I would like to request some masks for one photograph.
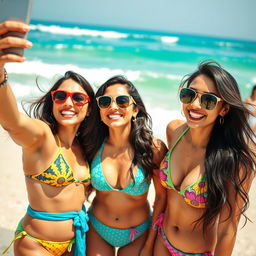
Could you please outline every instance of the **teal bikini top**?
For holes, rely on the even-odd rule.
[[[147,192],[149,188],[150,184],[150,182],[144,181],[144,177],[145,178],[143,169],[139,167],[138,168],[137,172],[134,178],[136,182],[132,181],[129,185],[122,189],[116,189],[111,186],[106,180],[103,173],[102,169],[101,160],[102,152],[104,147],[105,141],[104,141],[100,148],[98,153],[91,163],[91,183],[94,188],[99,191],[114,191],[123,192],[130,195],[134,196],[138,196],[143,194]]]

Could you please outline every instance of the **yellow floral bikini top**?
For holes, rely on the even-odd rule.
[[[85,171],[86,175],[84,179],[80,180],[75,178],[73,174],[73,172],[69,165],[67,163],[62,153],[61,148],[61,143],[59,137],[57,136],[59,146],[59,150],[55,160],[53,160],[49,167],[45,170],[38,174],[32,175],[24,175],[27,177],[38,181],[49,185],[58,187],[62,186],[66,186],[72,183],[82,183],[85,185],[89,185],[91,181],[90,172]]]
[[[187,127],[179,137],[176,141],[172,148],[168,151],[165,157],[162,162],[161,162],[159,175],[160,179],[162,185],[168,189],[172,189],[174,190],[183,197],[184,201],[189,205],[196,208],[204,208],[206,207],[207,199],[207,187],[208,189],[206,177],[204,176],[200,178],[195,182],[182,190],[177,190],[174,185],[171,178],[171,171],[170,160],[171,154],[174,148],[178,143],[182,137],[189,129],[189,127]]]

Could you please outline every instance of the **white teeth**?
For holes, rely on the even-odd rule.
[[[121,118],[121,115],[113,114],[115,115],[109,115],[107,116],[111,119],[115,119],[116,120]]]
[[[189,113],[192,118],[202,118],[204,115],[193,112],[190,111]]]
[[[74,112],[70,111],[62,111],[61,114],[64,115],[73,116],[76,114]]]

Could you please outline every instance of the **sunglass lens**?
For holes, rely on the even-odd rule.
[[[67,96],[66,92],[62,91],[58,91],[54,93],[53,96],[55,102],[59,103],[65,101],[65,100]]]
[[[196,95],[196,93],[192,90],[188,88],[182,88],[180,92],[180,101],[185,104],[187,104],[191,103],[194,99]]]
[[[129,105],[130,101],[130,97],[125,95],[121,96],[116,97],[116,101],[117,105],[121,108],[127,108]]]
[[[77,105],[84,105],[86,102],[85,96],[83,94],[79,93],[75,93],[72,95],[72,99],[76,102]]]
[[[111,97],[107,96],[101,96],[103,97],[98,98],[98,104],[100,108],[108,108],[110,105],[112,100]]]
[[[218,100],[217,101],[217,97],[211,94],[203,94],[201,97],[201,103],[202,107],[208,110],[211,110],[215,108]]]

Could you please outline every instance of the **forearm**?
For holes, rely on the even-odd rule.
[[[3,84],[3,80],[4,82],[7,77],[6,76],[3,68],[1,68],[0,71],[0,83],[2,83],[2,86],[0,86],[0,123],[3,127],[3,128],[8,130],[13,129],[15,129],[20,119],[20,114],[17,106],[16,99],[8,82],[7,80],[7,82]]]
[[[6,80],[6,75],[2,75],[0,70],[0,81],[3,85],[0,88],[0,124],[9,134],[16,143],[24,148],[33,146],[35,142],[41,140],[43,135],[45,134],[45,129],[42,124],[39,124],[39,122],[19,112],[15,96],[8,82],[4,83],[4,85],[1,81],[2,76],[4,81]]]
[[[214,256],[231,256],[234,246],[236,238],[236,234],[235,232],[232,234],[226,234],[222,236],[219,238],[218,239],[215,249]]]
[[[156,240],[157,233],[157,229],[155,228],[153,228],[154,223],[156,222],[160,214],[164,212],[166,204],[166,200],[165,196],[161,195],[162,196],[156,196],[155,201],[153,207],[152,222],[151,220],[152,225],[149,231],[147,239],[145,243],[145,247],[151,248],[153,249],[155,238]]]

